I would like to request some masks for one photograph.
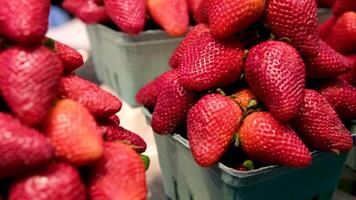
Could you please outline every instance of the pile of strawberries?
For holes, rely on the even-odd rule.
[[[319,37],[317,15],[317,4],[315,0],[202,0],[198,11],[203,23],[194,26],[172,55],[169,64],[173,68],[146,85],[137,93],[136,100],[152,111],[152,127],[155,132],[162,135],[179,133],[188,139],[193,157],[200,166],[208,167],[220,161],[238,170],[247,170],[257,166],[277,164],[293,167],[306,167],[312,163],[311,151],[315,150],[339,153],[347,152],[353,145],[351,134],[345,126],[356,117],[356,93],[355,82],[348,80],[355,80],[355,62],[342,55],[356,53],[356,21],[355,12],[347,10],[356,10],[355,4],[349,6],[334,25],[325,42]],[[355,2],[347,0],[339,0],[334,4],[345,2]],[[345,76],[351,77],[346,81]]]
[[[65,0],[62,5],[65,9],[82,20],[84,22],[89,24],[100,23],[106,23],[111,21],[122,31],[131,35],[136,35],[145,30],[155,27],[152,22],[165,30],[170,36],[182,36],[187,32],[190,21],[190,14],[195,22],[200,22],[201,18],[198,12],[200,3],[201,0]]]
[[[69,46],[45,37],[48,26],[48,18],[50,6],[50,0],[3,0],[0,9],[0,67],[0,89],[1,93],[0,114],[0,196],[11,200],[28,199],[68,200],[95,199],[146,199],[147,191],[145,177],[145,169],[148,163],[148,157],[139,154],[146,150],[146,143],[137,135],[121,127],[119,118],[115,114],[121,109],[122,103],[119,99],[92,83],[77,76],[72,72],[84,64],[81,55]]]

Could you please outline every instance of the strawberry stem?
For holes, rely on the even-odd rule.
[[[254,169],[254,165],[252,160],[246,160],[246,162],[245,160],[243,164],[242,164],[245,168],[249,170],[253,170]]]
[[[142,161],[143,161],[145,168],[146,172],[149,168],[150,164],[150,158],[147,156],[143,154],[140,155]]]

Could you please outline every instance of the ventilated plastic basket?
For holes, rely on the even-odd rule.
[[[346,163],[352,170],[356,171],[356,147],[354,147],[350,152],[347,159]],[[356,125],[354,125],[353,127],[352,125],[351,131],[352,133],[356,133]],[[356,121],[353,121],[354,124],[356,124]]]
[[[137,36],[133,37],[121,32],[112,29],[103,25],[98,24],[96,25],[88,25],[87,29],[91,45],[93,59],[95,66],[95,70],[99,80],[113,89],[121,98],[132,106],[138,106],[134,98],[137,91],[145,84],[168,69],[168,61],[171,54],[181,41],[184,38],[173,38],[169,36],[164,32],[160,30],[151,30],[143,32]]]
[[[155,134],[155,137],[163,179],[165,193],[167,197],[173,200],[274,200],[331,200],[345,162],[347,154],[335,155],[337,154],[313,152],[313,162],[309,167],[301,169],[297,169],[280,166],[270,166],[246,172],[237,171],[226,166],[220,163],[210,168],[203,168],[197,165],[192,156],[190,151],[188,142],[178,134],[163,136]],[[143,111],[146,116],[147,123],[151,123],[151,114],[146,110]]]

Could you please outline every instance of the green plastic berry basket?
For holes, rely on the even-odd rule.
[[[352,169],[352,170],[356,171],[356,147],[354,147],[350,152],[348,156],[346,161],[346,165]],[[356,125],[354,126],[352,126],[351,131],[352,133],[356,133]],[[356,124],[356,121],[353,121],[353,124]]]
[[[155,139],[157,147],[162,174],[165,194],[169,199],[176,200],[331,200],[336,187],[348,153],[339,155],[328,153],[313,152],[313,162],[309,167],[300,169],[289,168],[284,166],[269,166],[246,172],[237,171],[220,163],[210,168],[203,168],[197,165],[192,156],[189,147],[188,141],[177,134],[172,135],[162,136],[155,134]],[[151,124],[151,115],[148,111],[144,109],[147,123]],[[354,141],[356,140],[356,136],[354,135]]]
[[[181,41],[183,37],[174,38],[169,36],[162,30],[150,30],[143,32],[137,36],[133,37],[100,24],[88,25],[87,29],[91,46],[93,59],[95,67],[95,71],[99,80],[113,89],[122,99],[133,107],[138,106],[135,100],[135,95],[142,86],[165,71],[169,69],[168,62],[171,54]]]

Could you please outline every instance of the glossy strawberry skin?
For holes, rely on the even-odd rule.
[[[7,104],[22,122],[28,125],[33,126],[40,125],[55,99],[60,77],[61,77],[63,69],[61,62],[55,53],[43,46],[28,48],[18,46],[14,46],[0,53],[0,65],[2,69],[0,72],[0,86],[3,98],[4,98]]]
[[[283,42],[275,41],[267,41],[257,45],[251,49],[248,55],[245,66],[245,77],[252,91],[258,96],[275,118],[282,121],[287,121],[293,118],[297,113],[301,105],[303,97],[303,91],[305,84],[305,68],[303,60],[297,51],[291,46]]]
[[[63,100],[56,101],[56,106],[50,111],[45,127],[45,131],[55,149],[56,155],[59,159],[70,163],[76,166],[82,166],[87,165],[99,159],[103,154],[103,140],[100,133],[100,129],[97,125],[94,119],[87,109],[77,102],[67,99]]]
[[[0,113],[0,152],[3,156],[0,162],[0,178],[12,177],[17,176],[48,163],[52,158],[54,154],[52,146],[42,134],[34,129],[32,129],[20,123],[20,121],[14,117],[8,114],[4,113]]]
[[[267,22],[270,26],[274,34],[279,38],[286,37],[290,39],[293,46],[297,48],[304,56],[309,57],[317,56],[319,49],[318,39],[319,41],[318,32],[317,9],[316,0],[268,0],[267,3]]]
[[[319,35],[321,39],[325,41],[325,40],[328,36],[330,33],[333,26],[337,20],[337,18],[333,16],[330,17],[325,21],[321,24],[319,26]]]
[[[208,11],[211,1],[212,0],[201,0],[200,5],[199,5],[197,13],[194,15],[194,19],[199,23],[208,23],[209,20],[208,19],[209,15],[208,17]]]
[[[352,64],[352,68],[350,72],[347,73],[340,76],[341,79],[345,80],[349,83],[354,86],[356,86],[356,54],[354,55],[348,55],[346,56]]]
[[[244,50],[241,43],[237,40],[231,40],[222,42],[215,39],[210,32],[205,32],[196,38],[195,42],[191,44],[182,57],[180,64],[178,68],[179,80],[183,87],[193,91],[202,91],[213,88],[227,86],[240,78],[243,68],[243,62]]]
[[[170,77],[168,82],[161,88],[161,91],[157,99],[156,106],[153,113],[152,118],[152,127],[155,133],[161,134],[163,135],[173,133],[185,120],[189,109],[196,101],[198,97],[195,93],[184,88],[178,81],[178,75],[175,69]]]
[[[292,167],[305,167],[309,165],[312,159],[309,150],[295,132],[287,125],[280,122],[269,113],[265,112],[254,112],[245,118],[239,132],[239,138],[244,152],[253,160],[268,164],[277,164],[286,165]]]
[[[64,70],[64,73],[68,74],[74,71],[80,67],[84,64],[83,58],[81,55],[81,54],[71,47],[63,43],[56,41],[55,42],[55,50],[57,55],[62,62]]]
[[[111,19],[122,31],[131,35],[136,35],[143,31],[145,23],[146,7],[146,0],[133,0],[129,1],[121,0],[104,0],[105,10]]]
[[[209,94],[200,99],[188,112],[187,121],[188,138],[194,159],[200,166],[207,167],[212,165],[217,162],[228,148],[233,138],[233,136],[237,131],[239,127],[239,123],[242,117],[242,112],[238,105],[231,99],[218,94]]]
[[[304,90],[305,96],[300,110],[296,117],[292,120],[292,124],[295,129],[304,141],[310,146],[316,149],[316,150],[329,151],[346,152],[352,148],[353,142],[351,134],[344,126],[342,122],[337,115],[335,111],[327,100],[317,92],[313,90]]]
[[[210,6],[208,7],[208,11],[209,25],[211,28],[212,33],[216,38],[223,39],[231,36],[235,33],[241,31],[246,28],[258,19],[263,13],[265,9],[265,0],[211,0]]]
[[[352,0],[336,0],[332,7],[332,12],[334,16],[338,17],[345,13],[346,12],[351,11],[355,11],[356,13],[356,2]]]
[[[105,137],[106,141],[115,141],[123,143],[131,146],[136,152],[141,153],[145,152],[147,145],[145,141],[138,135],[120,126],[114,127],[113,126],[107,129],[106,128]]]
[[[195,17],[198,13],[199,11],[199,7],[202,0],[187,0],[187,4],[190,12],[195,20],[198,21],[195,18]]]
[[[79,77],[74,75],[71,75],[64,77],[60,80],[59,89],[58,93],[59,93],[60,98],[64,98],[71,99],[78,102],[87,108],[95,117],[99,118],[103,118],[111,116],[116,113],[121,109],[122,103],[120,100],[108,92],[102,89],[97,85]]]
[[[148,0],[147,6],[152,17],[154,21],[162,27],[169,35],[174,36],[182,36],[187,32],[189,23],[189,19],[188,6],[186,0],[172,0],[168,1],[164,0]]]
[[[98,3],[97,1],[93,0],[64,0],[62,4],[62,7],[72,14],[75,15],[84,22],[90,24],[99,23],[103,22],[108,21],[108,16],[105,11],[104,6]]]
[[[50,7],[50,1],[46,0],[19,0],[15,1],[11,0],[4,0],[1,2],[0,15],[1,16],[0,23],[0,35],[4,36],[18,43],[26,45],[30,45],[39,44],[43,39],[48,28],[48,19]]]
[[[145,170],[144,165],[138,154],[127,145],[116,142],[106,142],[105,147],[104,156],[97,162],[96,162],[91,171],[91,177],[89,188],[91,199],[95,200],[98,199],[115,199],[130,200],[132,199],[143,200],[147,198],[147,190],[145,176]]]
[[[63,163],[58,163],[56,164],[52,164],[45,168],[37,172],[25,177],[15,181],[12,185],[10,189],[9,200],[31,200],[35,199],[48,200],[86,200],[86,194],[85,187],[80,178],[79,172],[73,167],[67,164]]]

